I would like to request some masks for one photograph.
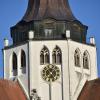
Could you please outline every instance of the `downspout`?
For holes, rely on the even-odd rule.
[[[61,76],[62,82],[62,100],[64,100],[64,90],[63,87],[64,89],[63,85],[64,87],[63,82],[64,84],[63,79],[63,66],[61,62],[61,66],[62,78]]]
[[[71,91],[70,88],[71,90],[70,81],[70,71],[69,58],[69,42],[68,44],[69,39],[67,39],[68,52],[68,70],[69,82],[69,100],[71,100]]]
[[[4,53],[4,49],[2,49],[3,61],[3,80],[4,78],[4,61],[5,57]]]
[[[30,51],[30,47],[29,49],[30,45],[29,47],[29,40],[28,43],[28,88],[29,100],[31,100],[30,91],[30,52],[29,54]]]

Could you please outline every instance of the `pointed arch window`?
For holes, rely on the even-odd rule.
[[[40,53],[40,62],[41,66],[43,64],[48,64],[50,61],[49,51],[47,47],[45,46],[44,46]]]
[[[77,48],[75,51],[74,58],[74,60],[75,66],[80,67],[80,52]]]
[[[17,74],[17,56],[14,52],[13,54],[12,61],[13,73],[13,75],[16,76]]]
[[[21,67],[23,75],[25,72],[26,74],[26,55],[24,51],[25,50],[21,50]]]
[[[62,56],[61,49],[57,46],[56,46],[53,51],[52,56],[52,60],[53,64],[61,64],[62,62]]]
[[[83,54],[83,68],[88,69],[89,69],[89,56],[87,51],[86,50]]]

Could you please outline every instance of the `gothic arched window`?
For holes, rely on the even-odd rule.
[[[26,55],[24,51],[22,49],[21,54],[21,63],[22,73],[26,73]]]
[[[74,55],[74,62],[75,66],[80,67],[80,51],[77,49],[76,48]]]
[[[18,75],[17,74],[17,55],[14,53],[13,52],[12,61],[13,73],[14,76]]]
[[[60,48],[57,46],[56,46],[53,51],[52,56],[52,60],[53,64],[61,64],[62,62],[62,54]]]
[[[89,56],[87,51],[86,50],[83,54],[83,68],[88,69],[89,69]]]
[[[48,64],[50,61],[49,51],[47,47],[45,46],[44,46],[40,53],[40,64]]]

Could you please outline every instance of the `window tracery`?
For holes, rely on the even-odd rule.
[[[57,46],[56,46],[53,51],[52,56],[52,60],[53,64],[61,64],[62,62],[62,56],[61,49]]]
[[[45,46],[44,46],[40,53],[40,62],[41,66],[43,64],[48,64],[50,61],[49,51],[47,47]]]

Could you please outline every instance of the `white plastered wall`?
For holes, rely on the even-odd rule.
[[[78,91],[79,90],[83,89],[82,88],[81,83],[82,85],[82,80],[84,84],[85,83],[84,81],[88,80],[92,80],[96,78],[97,78],[97,58],[96,51],[96,47],[94,46],[89,45],[76,42],[69,40],[68,39],[69,54],[69,58],[70,74],[70,86],[71,90],[70,91],[71,95],[71,99]],[[81,64],[80,68],[76,67],[74,64],[74,54],[76,49],[79,49],[80,50],[81,60]],[[89,69],[84,69],[83,66],[83,53],[86,51],[88,51],[89,59]],[[80,87],[81,89],[79,89]]]
[[[67,47],[67,41],[60,40],[56,40],[52,41],[53,40],[49,41],[32,41],[29,43],[30,59],[30,82],[31,86],[30,84],[31,89],[30,87],[31,91],[33,89],[37,89],[38,94],[41,98],[43,100],[49,100],[50,96],[49,98],[49,88],[48,83],[43,80],[41,76],[41,72],[42,68],[46,66],[47,65],[42,65],[41,67],[40,62],[40,51],[42,50],[43,46],[45,46],[49,49],[50,55],[50,64],[52,64],[52,53],[53,49],[57,46],[60,47],[60,48],[62,52],[62,57],[63,61],[62,59],[63,65],[62,63],[63,75],[63,84],[62,86],[62,82],[61,78],[55,82],[53,83],[52,84],[52,91],[51,93],[52,97],[51,95],[52,100],[60,100],[65,99],[69,100],[69,82],[68,67],[67,68],[68,63],[68,59],[67,54],[68,56],[67,52],[68,54]],[[60,68],[61,70],[61,66],[56,65]],[[63,90],[62,88],[63,85]]]
[[[18,72],[16,78],[17,79],[19,79],[21,83],[20,84],[22,85],[23,89],[26,89],[24,90],[28,92],[28,48],[27,43],[25,44],[13,47],[8,48],[3,50],[4,54],[4,79],[8,79],[11,80],[16,76],[13,76],[13,72],[12,59],[13,51],[17,56],[17,67],[18,65],[17,72]],[[26,73],[24,74],[22,73],[21,64],[21,50],[23,50],[25,52],[26,56]]]
[[[57,46],[60,47],[60,48],[62,52],[62,69],[63,74],[60,76],[63,76],[63,86],[62,85],[61,86],[62,82],[61,78],[52,84],[52,100],[71,100],[71,99],[75,94],[80,87],[78,86],[85,73],[87,79],[90,80],[97,78],[97,62],[96,51],[96,47],[94,46],[84,44],[75,42],[70,40],[54,40],[49,41],[29,41],[29,47],[28,44],[21,45],[13,48],[7,49],[4,50],[4,78],[6,79],[10,79],[12,76],[12,63],[11,65],[12,57],[12,53],[15,52],[18,58],[18,76],[22,84],[22,85],[26,90],[28,93],[28,74],[29,76],[30,74],[30,94],[32,89],[36,89],[38,93],[42,100],[49,100],[49,87],[47,83],[41,78],[41,72],[42,68],[46,66],[46,65],[41,66],[40,63],[40,52],[43,47],[44,46],[45,46],[49,49],[50,55],[50,64],[52,64],[52,53],[53,49]],[[20,54],[22,48],[25,51],[26,55],[26,69],[26,75],[22,75],[20,71]],[[82,61],[83,53],[86,49],[87,50],[89,54],[90,62],[89,64],[90,66],[89,70],[83,69],[83,65]],[[81,67],[79,68],[75,67],[74,64],[74,55],[75,51],[77,48],[80,49],[81,57]],[[29,74],[28,73],[28,66],[30,70]],[[61,67],[61,66],[57,65],[60,69]],[[28,62],[28,57],[29,59],[29,65]],[[29,51],[29,56],[28,53],[28,49]],[[63,89],[61,88],[63,87]],[[56,92],[57,90],[57,94]]]

